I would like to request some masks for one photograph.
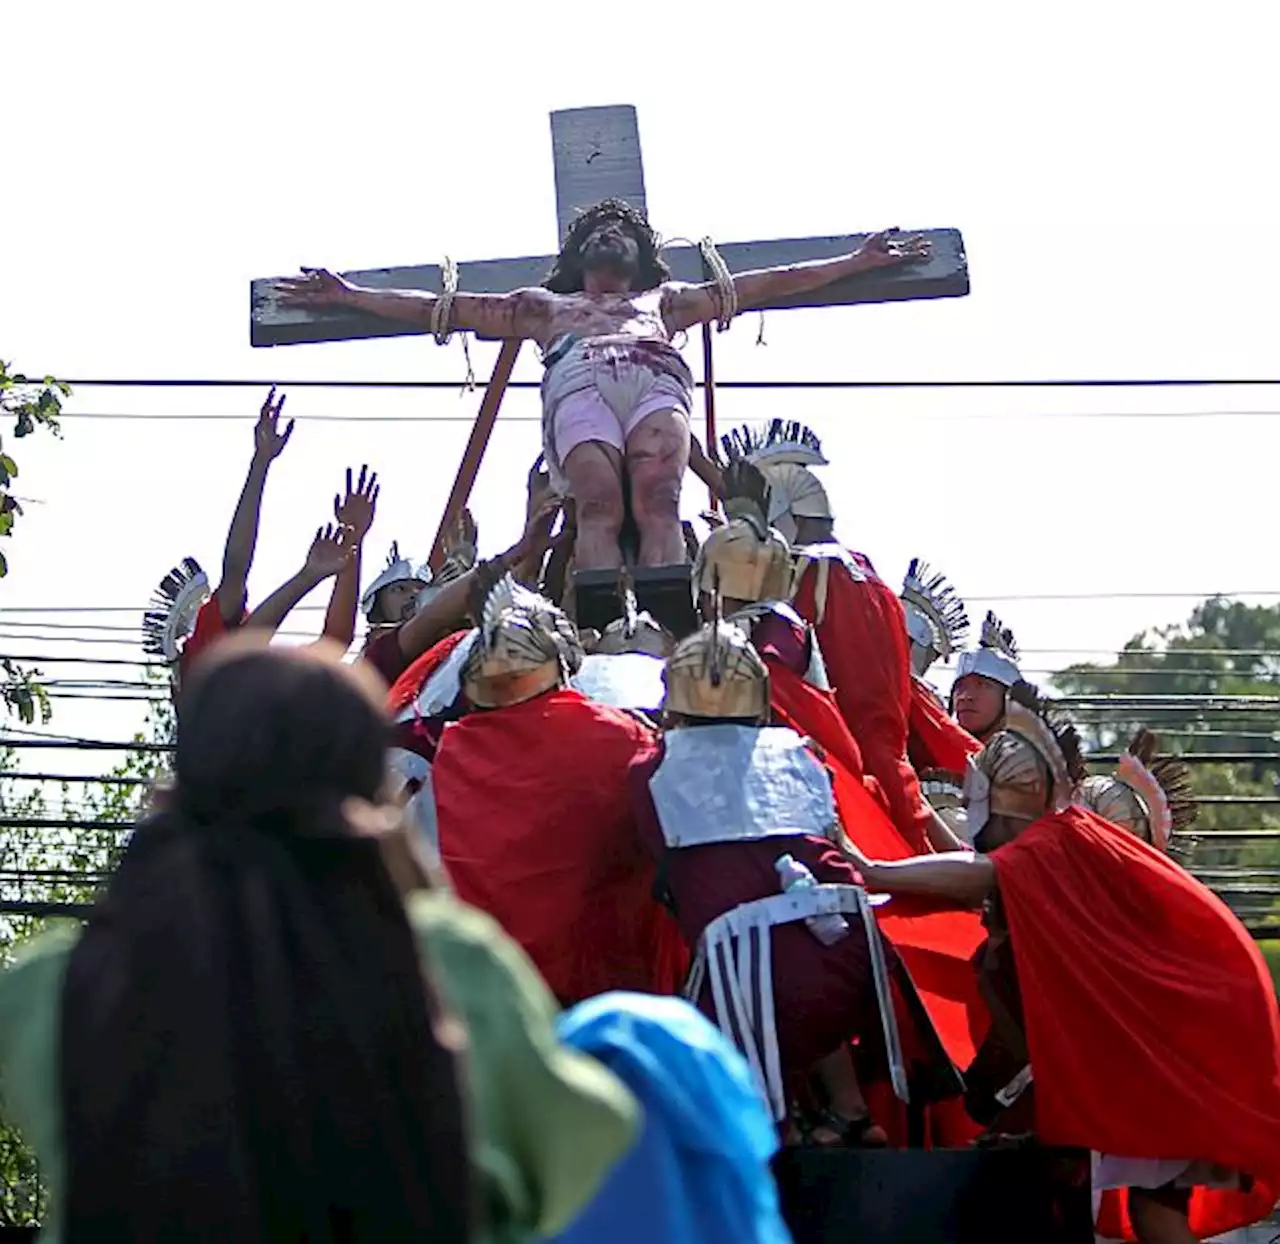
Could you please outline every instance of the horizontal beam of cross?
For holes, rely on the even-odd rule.
[[[809,293],[777,301],[765,309],[831,306],[965,296],[969,291],[968,268],[960,232],[951,228],[925,231],[934,251],[928,261],[858,275]],[[421,334],[411,326],[344,310],[313,312],[277,306],[274,296],[274,277],[251,282],[251,345],[258,347]],[[717,247],[732,273],[834,257],[856,250],[867,234],[723,244]],[[542,284],[554,261],[553,256],[475,261],[459,265],[459,290],[471,293],[497,293]],[[439,265],[420,265],[351,272],[342,274],[356,283],[374,288],[397,288],[439,293],[442,287]],[[676,280],[698,282],[710,279],[696,248],[679,245],[663,252]]]

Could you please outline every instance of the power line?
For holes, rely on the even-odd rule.
[[[1119,419],[1175,419],[1274,418],[1280,416],[1280,410],[1213,410],[1187,411],[948,411],[947,420],[1038,419],[1108,420]],[[109,421],[249,422],[256,416],[248,413],[97,412],[83,411],[64,411],[58,418]],[[362,414],[358,415],[302,414],[295,416],[301,422],[351,424],[402,424],[411,425],[445,423],[474,424],[475,414],[433,414],[408,415]],[[500,424],[524,423],[541,424],[541,415],[502,414],[497,418]],[[933,412],[918,412],[920,417],[933,417]],[[733,384],[724,384],[717,387],[733,388]]]
[[[970,592],[966,594],[966,600],[999,603],[1128,600],[1133,599],[1226,599],[1238,597],[1280,598],[1280,589],[1238,589],[1234,590],[1158,591],[1122,591],[1059,593],[1015,593],[1011,594]],[[142,614],[143,606],[121,606],[61,605],[57,606],[28,606],[0,608],[0,625],[57,627],[68,624],[6,620],[7,614]],[[1171,652],[1222,655],[1265,655],[1280,656],[1280,649],[1179,649],[1167,649]],[[1114,656],[1124,653],[1126,649],[1080,650],[1065,648],[1027,648],[1023,653],[1091,652]],[[328,606],[302,603],[290,612],[323,613]],[[1151,650],[1153,654],[1160,654],[1167,650]]]
[[[824,380],[716,381],[716,388],[927,389],[952,389],[1099,388],[1103,389],[1201,387],[1260,387],[1280,384],[1278,379],[1216,378],[1139,378],[1020,380],[963,379],[957,380]],[[132,388],[261,388],[273,385],[279,388],[392,389],[458,389],[466,387],[466,380],[318,380],[228,379],[154,378],[146,379],[99,378],[65,380],[71,387]],[[538,382],[518,381],[507,387],[539,388]]]

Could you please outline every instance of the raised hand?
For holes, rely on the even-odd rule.
[[[475,565],[478,555],[478,527],[469,509],[464,507],[456,520],[445,534],[443,549],[445,557],[468,569]]]
[[[545,514],[550,503],[555,502],[555,508],[559,508],[559,499],[553,488],[549,471],[545,467],[545,456],[539,453],[527,475],[527,496],[526,517],[527,523],[532,521],[536,514]]]
[[[301,277],[283,278],[275,282],[277,297],[282,305],[302,308],[336,306],[347,302],[354,288],[341,277],[325,269],[303,267]]]
[[[278,457],[291,437],[295,422],[290,420],[281,432],[279,428],[279,421],[287,395],[281,395],[276,401],[276,387],[272,386],[261,408],[254,432],[255,455],[262,463],[268,463]]]
[[[380,491],[376,472],[371,472],[365,464],[361,469],[357,482],[353,488],[352,468],[346,470],[345,497],[334,497],[334,516],[340,526],[350,529],[353,541],[358,543],[364,540],[375,518],[376,506]]]
[[[931,244],[922,234],[900,235],[895,227],[871,235],[864,242],[857,253],[865,269],[888,267],[920,259],[928,258],[931,253]]]
[[[353,555],[356,545],[351,529],[328,524],[317,531],[307,556],[305,570],[318,581],[334,576],[340,572]]]

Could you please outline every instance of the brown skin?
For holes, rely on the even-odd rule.
[[[1005,709],[1006,688],[994,680],[978,674],[969,674],[956,681],[953,692],[953,702],[954,714],[959,725],[981,742],[993,732],[1004,715]]]
[[[359,594],[363,543],[374,520],[379,490],[376,472],[370,473],[367,466],[362,466],[358,480],[353,487],[353,473],[349,467],[346,472],[346,495],[334,498],[334,515],[339,525],[350,530],[354,550],[352,556],[337,576],[326,613],[322,635],[341,645],[345,650],[353,642]]]
[[[496,295],[457,294],[452,305],[451,327],[489,338],[531,339],[544,349],[559,336],[670,342],[676,334],[719,317],[720,303],[715,282],[693,285],[670,281],[648,292],[632,289],[630,274],[636,272],[639,247],[630,229],[619,221],[604,221],[583,241],[584,291],[559,295],[537,287]],[[622,563],[618,540],[624,517],[623,476],[630,482],[632,510],[640,536],[640,565],[676,565],[685,559],[678,513],[679,488],[691,458],[688,420],[675,410],[651,413],[629,436],[624,455],[609,446],[590,442],[575,448],[562,464],[577,506],[578,533],[574,556],[577,570],[616,568]],[[826,260],[734,275],[740,311],[765,306],[787,296],[813,291],[852,275],[927,257],[929,245],[921,236],[897,237],[894,229],[870,236],[857,252]],[[303,276],[278,283],[282,304],[304,308],[345,307],[430,329],[437,295],[417,291],[375,290],[358,287],[323,269],[303,269]]]
[[[415,601],[427,583],[417,578],[393,583],[381,589],[376,599],[377,627],[397,626],[413,616]]]
[[[329,526],[317,530],[302,569],[274,592],[256,608],[245,623],[245,629],[274,633],[287,615],[312,590],[326,579],[340,574],[354,555],[356,547],[351,529]]]
[[[247,477],[231,523],[224,552],[221,579],[214,595],[223,623],[230,627],[239,624],[246,604],[248,576],[255,553],[265,482],[271,464],[280,454],[290,439],[294,425],[291,419],[281,431],[279,423],[285,401],[285,394],[276,399],[276,389],[273,385],[264,401],[254,431],[254,451]]]

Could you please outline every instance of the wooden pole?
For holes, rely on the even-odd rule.
[[[429,559],[429,566],[433,572],[438,571],[443,562],[446,536],[467,504],[497,418],[498,412],[522,344],[521,339],[503,340],[503,342],[445,508]]]
[[[704,386],[705,438],[704,445],[708,459],[716,460],[716,427],[715,392],[712,327],[709,323],[703,323],[702,328],[702,343]],[[713,513],[719,511],[719,500],[714,489],[710,489],[710,508]]]

